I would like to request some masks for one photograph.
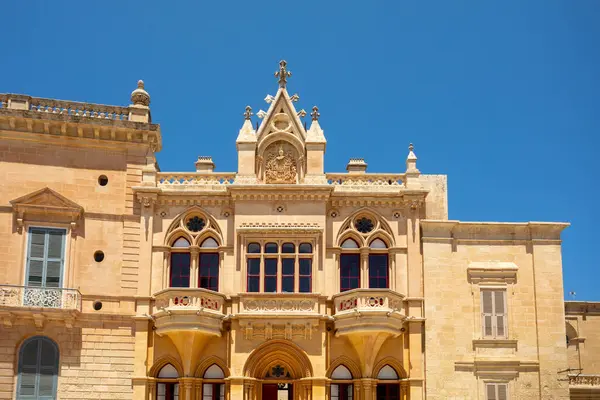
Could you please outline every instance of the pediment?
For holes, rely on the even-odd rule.
[[[257,138],[259,143],[269,135],[285,133],[292,135],[297,139],[303,143],[306,141],[306,131],[285,88],[281,88],[278,92],[262,122],[257,132]]]
[[[17,222],[22,225],[24,219],[34,215],[41,216],[56,215],[65,217],[74,223],[82,216],[84,210],[82,206],[51,189],[47,187],[10,201],[13,209],[17,216]]]

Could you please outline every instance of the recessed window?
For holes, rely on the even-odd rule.
[[[98,311],[101,310],[103,305],[102,302],[98,301],[95,301],[93,304],[93,306],[94,310]]]
[[[100,175],[98,178],[98,184],[101,186],[106,186],[108,183],[108,177],[105,175]]]
[[[103,252],[99,250],[94,253],[94,260],[97,262],[102,262],[104,260],[104,256],[105,257]]]

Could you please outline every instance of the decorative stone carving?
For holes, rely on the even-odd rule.
[[[291,151],[284,151],[282,143],[280,144],[277,152],[270,153],[266,156],[265,171],[265,179],[266,183],[283,184],[297,183],[297,176],[296,161]]]

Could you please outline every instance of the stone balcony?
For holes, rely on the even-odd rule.
[[[67,327],[71,327],[74,319],[82,310],[82,297],[80,292],[76,289],[5,285],[0,285],[0,317],[5,325],[11,326],[16,318],[33,318],[35,323],[39,328],[43,327],[44,322],[49,319],[55,320],[64,321]]]
[[[314,330],[318,329],[320,322],[327,321],[326,297],[316,293],[242,293],[232,297],[232,318],[238,321],[243,329],[245,337],[250,340],[254,338],[274,339],[279,338],[290,340],[294,338],[310,338]]]
[[[171,332],[190,331],[203,332],[207,334],[220,336],[224,317],[224,308],[226,296],[209,290],[197,288],[169,288],[155,294],[154,310],[152,316],[155,322],[156,333],[160,335]]]
[[[600,398],[600,374],[578,374],[576,375],[569,375],[569,379],[570,399],[585,399]]]

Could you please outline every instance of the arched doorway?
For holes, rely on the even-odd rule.
[[[298,346],[288,341],[280,340],[272,340],[255,349],[250,355],[244,368],[244,376],[254,379],[255,383],[246,389],[247,398],[251,399],[272,400],[296,400],[308,397],[312,388],[305,382],[301,382],[302,378],[313,377],[312,367],[305,352]]]

